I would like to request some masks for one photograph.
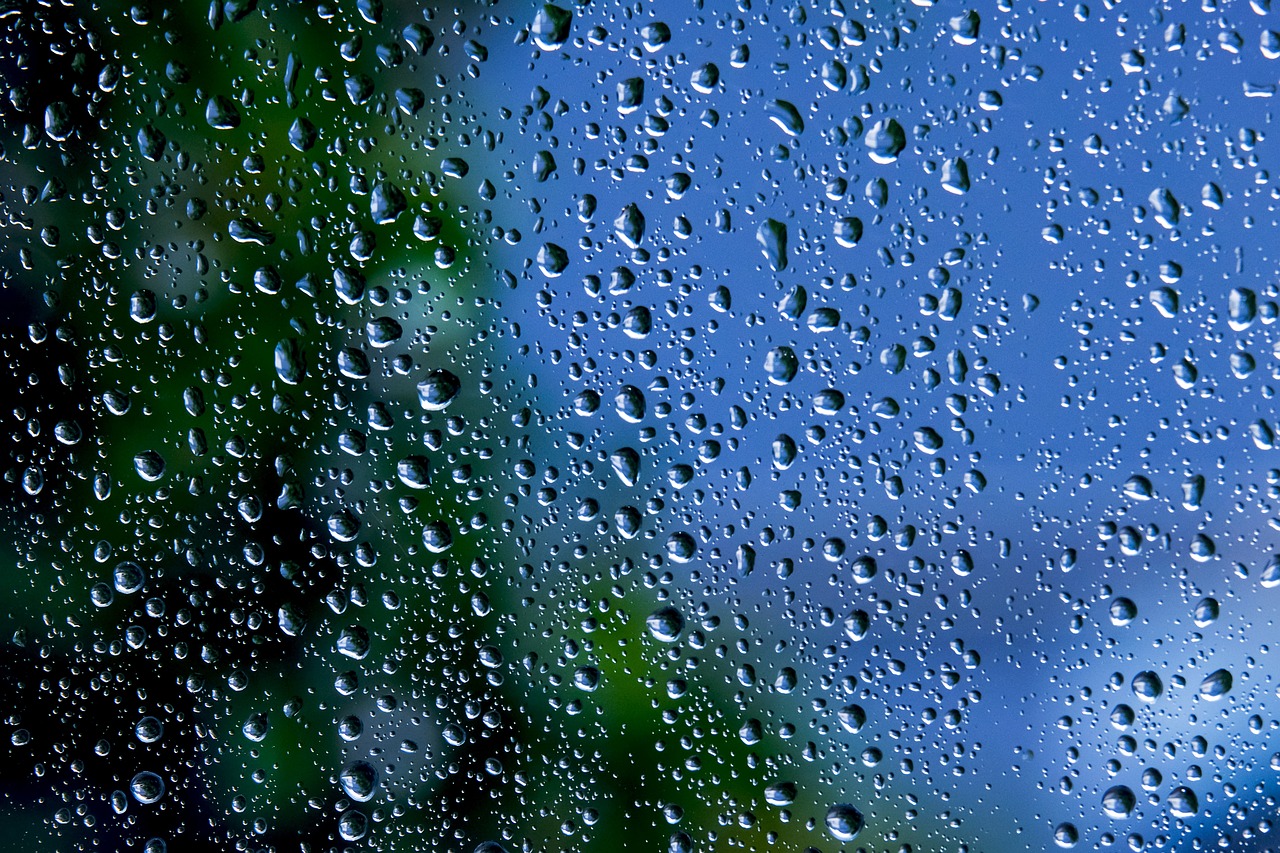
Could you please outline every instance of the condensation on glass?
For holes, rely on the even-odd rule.
[[[213,0],[210,6],[16,1],[0,6],[0,349],[3,353],[3,737],[0,821],[14,849],[170,851],[933,851],[1271,849],[1279,785],[1275,609],[1280,600],[1277,199],[1272,132],[1280,24],[1269,3],[846,2],[462,3]]]

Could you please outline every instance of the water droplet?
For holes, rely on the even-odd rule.
[[[1147,199],[1152,207],[1155,219],[1161,226],[1167,229],[1174,229],[1180,222],[1180,205],[1170,190],[1166,188],[1159,188],[1152,191]]]
[[[346,742],[352,742],[359,739],[363,731],[363,724],[360,718],[354,715],[349,715],[344,717],[339,721],[338,728],[339,737]]]
[[[290,385],[298,385],[306,375],[306,359],[300,343],[297,338],[287,338],[280,341],[277,345],[274,352],[274,362],[276,373],[283,382]]]
[[[343,629],[338,638],[336,646],[340,654],[355,660],[361,660],[368,656],[370,649],[370,637],[368,631],[363,626],[350,626]]]
[[[610,455],[611,466],[618,478],[627,486],[635,486],[638,481],[640,457],[637,451],[629,447],[622,447]]]
[[[400,339],[403,333],[400,323],[390,317],[379,317],[366,322],[366,333],[371,346],[377,349],[382,349],[391,345]]]
[[[1155,672],[1150,670],[1141,672],[1134,676],[1131,686],[1133,692],[1137,698],[1144,702],[1149,703],[1155,702],[1163,692],[1163,685],[1161,680]]]
[[[975,10],[967,10],[962,14],[951,18],[949,23],[953,33],[953,40],[958,44],[967,46],[976,43],[980,29],[980,17]]]
[[[796,376],[799,366],[799,361],[793,349],[788,346],[779,346],[769,351],[766,356],[764,364],[765,371],[770,382],[776,385],[785,385],[791,382]]]
[[[573,682],[575,687],[580,690],[586,692],[593,692],[598,688],[600,680],[600,674],[597,668],[589,666],[581,666],[574,669]]]
[[[228,224],[228,236],[237,243],[248,244],[264,247],[271,245],[275,240],[275,235],[252,220],[246,219],[233,219]]]
[[[838,60],[829,59],[820,67],[819,77],[829,91],[840,91],[845,88],[848,82],[848,72],[846,66]]]
[[[1218,669],[1205,676],[1200,685],[1199,692],[1201,698],[1207,701],[1217,701],[1223,698],[1231,689],[1233,685],[1233,676],[1227,669]]]
[[[878,573],[878,565],[876,559],[870,556],[862,556],[857,558],[851,563],[850,570],[853,578],[859,584],[863,584],[868,583],[875,578]]]
[[[547,242],[539,249],[536,260],[539,268],[546,276],[552,278],[557,277],[564,273],[569,264],[569,256],[565,249],[557,244]]]
[[[344,793],[351,799],[357,802],[367,802],[373,798],[378,782],[378,772],[374,766],[367,761],[359,760],[353,760],[345,765],[339,774],[339,782]]]
[[[667,605],[656,610],[646,617],[646,626],[652,636],[657,640],[661,642],[671,643],[676,641],[684,628],[684,619],[681,613],[673,606]]]
[[[407,202],[402,190],[394,184],[387,182],[379,182],[373,189],[370,195],[370,211],[375,224],[391,224],[406,208]]]
[[[904,129],[894,118],[877,120],[867,131],[864,141],[873,161],[880,164],[888,164],[896,161],[906,145],[906,135]]]
[[[367,834],[368,826],[368,818],[364,813],[356,809],[346,809],[339,818],[338,826],[340,838],[347,841],[357,841],[361,839]]]
[[[349,510],[343,509],[329,515],[327,519],[327,527],[331,536],[338,542],[351,542],[356,538],[362,525],[359,519]]]
[[[146,581],[146,573],[137,563],[130,561],[125,561],[118,564],[113,571],[113,581],[115,590],[123,594],[134,594],[142,589]]]
[[[843,842],[853,841],[862,831],[864,824],[862,813],[850,804],[836,804],[829,808],[825,817],[825,824],[829,833],[837,840]]]
[[[857,217],[841,217],[836,220],[833,227],[833,235],[837,243],[844,248],[852,248],[857,246],[861,240],[863,233],[863,222]]]
[[[402,483],[413,489],[426,489],[430,484],[430,467],[429,460],[422,456],[413,455],[403,458],[397,464],[397,474]]]
[[[238,127],[241,122],[240,113],[234,102],[222,95],[215,95],[207,101],[205,116],[208,125],[217,130],[232,130]]]
[[[623,319],[622,326],[624,331],[628,337],[638,340],[647,337],[652,329],[652,314],[646,306],[635,306],[629,310]]]
[[[1280,554],[1274,554],[1264,566],[1260,578],[1261,585],[1265,588],[1274,588],[1280,585]]]
[[[819,414],[832,416],[837,414],[844,408],[845,398],[843,393],[835,389],[825,389],[814,396],[813,403],[815,411]]]
[[[791,805],[797,797],[797,785],[793,782],[777,782],[766,787],[764,794],[765,800],[770,806],[783,807]]]
[[[44,127],[49,138],[56,142],[65,142],[74,131],[74,124],[69,107],[65,102],[55,101],[46,107],[44,115]]]
[[[794,322],[799,320],[803,314],[808,303],[808,295],[804,286],[796,285],[789,290],[779,301],[777,306],[779,314],[785,319]]]
[[[785,270],[787,266],[787,245],[788,239],[787,228],[784,224],[769,217],[758,227],[757,238],[767,261],[772,269],[779,272]]]
[[[766,114],[770,120],[788,135],[792,137],[798,136],[804,132],[804,122],[797,108],[788,101],[776,99],[769,102],[766,106]]]
[[[1230,292],[1228,300],[1228,311],[1229,325],[1233,331],[1243,331],[1249,328],[1257,316],[1257,299],[1256,294],[1253,290],[1246,288],[1233,288]]]
[[[619,238],[631,249],[638,249],[643,240],[646,222],[643,214],[635,203],[627,203],[614,221],[615,231]]]
[[[644,79],[639,77],[631,77],[617,83],[617,107],[619,114],[628,115],[640,108],[644,99]]]
[[[135,471],[140,478],[148,482],[154,482],[159,480],[163,477],[165,470],[165,460],[160,454],[152,450],[148,450],[135,455],[133,459]]]
[[[140,742],[149,744],[157,742],[163,735],[163,725],[160,720],[153,716],[143,716],[135,726],[135,735]]]
[[[535,17],[531,30],[535,42],[542,50],[553,51],[561,49],[568,40],[573,17],[572,11],[546,3],[539,11]]]
[[[1140,475],[1135,475],[1127,479],[1123,487],[1123,493],[1132,500],[1146,501],[1154,498],[1154,491],[1151,483],[1149,479]]]
[[[943,440],[941,436],[937,431],[930,427],[920,427],[913,431],[913,440],[917,449],[924,453],[931,455],[935,454],[943,448]]]
[[[1152,290],[1149,295],[1149,301],[1164,318],[1173,318],[1178,314],[1180,300],[1177,291],[1169,287],[1161,287]]]
[[[1079,833],[1076,827],[1072,824],[1068,822],[1064,822],[1057,825],[1053,833],[1054,840],[1058,847],[1066,849],[1074,847],[1079,842]]]
[[[1123,785],[1119,785],[1109,788],[1102,796],[1102,810],[1109,818],[1120,819],[1128,817],[1136,806],[1137,800],[1136,796],[1131,789]]]
[[[1198,797],[1192,790],[1184,786],[1179,786],[1170,791],[1166,801],[1169,803],[1171,815],[1184,819],[1194,817],[1199,811]]]
[[[692,536],[683,532],[674,532],[668,538],[666,544],[666,551],[669,558],[676,563],[689,563],[697,553],[697,546]]]
[[[645,398],[640,389],[632,385],[624,385],[615,396],[615,407],[618,414],[623,420],[629,423],[639,423],[644,420],[647,408]]]
[[[1193,621],[1196,626],[1202,628],[1207,627],[1217,620],[1220,610],[1219,602],[1215,599],[1211,597],[1207,597],[1198,602],[1193,612]]]
[[[161,158],[167,141],[165,135],[152,125],[145,125],[138,130],[136,139],[139,153],[144,159],[154,162]]]
[[[242,732],[246,739],[255,743],[259,743],[265,740],[270,728],[268,717],[265,713],[255,713],[248,716],[242,727]]]
[[[1116,626],[1124,626],[1130,624],[1136,617],[1138,612],[1137,605],[1130,599],[1126,597],[1118,597],[1112,601],[1109,607],[1109,613],[1112,624]]]
[[[305,628],[306,622],[305,616],[300,607],[291,602],[280,606],[277,612],[278,624],[282,632],[287,636],[296,637],[300,635]]]
[[[162,798],[165,791],[164,780],[154,772],[144,771],[136,774],[132,779],[129,786],[131,793],[136,801],[142,804],[153,804]]]
[[[431,411],[441,411],[448,407],[456,398],[460,391],[461,385],[459,378],[449,371],[442,369],[432,370],[428,376],[417,385],[419,403],[424,410]]]
[[[711,94],[720,80],[720,73],[718,67],[713,63],[706,63],[692,73],[690,83],[693,89],[702,94]]]
[[[114,592],[110,586],[102,582],[98,582],[93,585],[90,590],[90,600],[96,607],[103,608],[110,606],[113,602],[114,598]]]
[[[867,720],[866,712],[860,705],[851,704],[843,707],[837,712],[837,718],[846,732],[855,734],[861,731]]]
[[[662,21],[647,24],[641,29],[641,34],[646,50],[651,53],[656,52],[669,43],[672,35],[670,27]]]
[[[308,151],[318,142],[319,132],[315,125],[305,117],[299,116],[292,123],[288,132],[288,139],[291,146],[302,153]]]
[[[943,162],[941,173],[941,183],[944,190],[956,195],[963,195],[970,190],[970,178],[966,162],[960,158],[951,158]]]
[[[424,545],[431,553],[441,553],[448,550],[453,545],[453,536],[452,531],[447,522],[441,521],[435,521],[424,526],[422,537]]]

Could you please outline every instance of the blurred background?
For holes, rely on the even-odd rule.
[[[0,4],[0,340],[6,361],[2,503],[4,762],[0,817],[13,849],[58,850],[654,850],[1270,849],[1276,798],[1276,682],[1268,663],[1276,592],[1275,261],[1267,239],[1280,193],[1267,162],[1278,35],[1267,5],[777,2],[345,4],[215,0],[210,4]]]

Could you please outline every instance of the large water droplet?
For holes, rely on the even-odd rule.
[[[793,137],[798,136],[804,131],[804,122],[798,110],[791,102],[778,99],[769,102],[766,107],[766,115],[781,129],[788,135]]]
[[[221,95],[215,95],[208,100],[205,112],[205,117],[209,126],[217,130],[232,130],[238,127],[241,122],[239,110],[233,101]]]
[[[426,489],[430,484],[430,467],[429,460],[423,456],[413,455],[401,459],[397,464],[397,474],[401,482],[413,489]]]
[[[546,3],[539,11],[535,17],[531,30],[535,43],[544,50],[553,51],[561,49],[568,39],[573,18],[572,11]]]
[[[1076,827],[1072,824],[1068,822],[1064,822],[1057,825],[1053,833],[1054,840],[1057,846],[1066,849],[1074,847],[1079,842],[1079,833]]]
[[[790,806],[795,800],[797,795],[797,785],[793,782],[778,782],[766,787],[764,794],[765,800],[769,805],[780,807]]]
[[[676,532],[669,536],[666,543],[666,551],[669,558],[676,563],[689,563],[697,553],[697,545],[692,536],[683,532]]]
[[[779,272],[785,270],[787,266],[787,246],[788,238],[786,225],[769,217],[758,227],[757,238],[767,261],[772,269]]]
[[[1109,788],[1102,796],[1102,811],[1109,817],[1116,819],[1121,819],[1129,816],[1136,806],[1137,800],[1136,796],[1131,789],[1123,785],[1119,785]]]
[[[1130,624],[1136,618],[1138,611],[1137,605],[1130,599],[1126,597],[1118,597],[1111,602],[1108,609],[1110,619],[1113,625],[1120,627]]]
[[[1163,685],[1161,680],[1155,672],[1150,670],[1141,672],[1134,676],[1131,686],[1133,692],[1141,701],[1149,703],[1156,701],[1163,692]]]
[[[769,351],[766,356],[764,364],[765,371],[771,383],[777,385],[785,385],[791,382],[796,376],[799,366],[799,361],[793,349],[788,346],[779,346]]]
[[[297,338],[287,338],[280,341],[277,345],[274,352],[274,364],[278,377],[287,384],[298,385],[306,375],[306,359],[300,343]]]
[[[141,590],[146,581],[146,573],[137,563],[130,561],[125,561],[118,564],[113,571],[113,581],[115,590],[123,594],[132,594]]]
[[[614,221],[615,231],[621,240],[629,247],[633,249],[638,249],[644,237],[646,221],[644,215],[635,203],[627,203]]]
[[[682,615],[675,607],[668,605],[655,610],[646,619],[646,626],[652,636],[659,641],[668,643],[675,642],[684,628],[684,619]]]
[[[159,480],[163,477],[165,470],[165,460],[159,453],[153,450],[148,450],[135,455],[133,461],[135,471],[139,477],[148,482],[154,482]]]
[[[1233,676],[1227,669],[1218,669],[1205,676],[1200,685],[1199,690],[1200,697],[1208,701],[1217,701],[1223,698],[1231,689],[1233,685]]]
[[[152,804],[163,798],[165,787],[163,779],[155,773],[148,771],[144,771],[136,774],[132,779],[129,786],[134,799],[141,804]]]
[[[693,89],[702,94],[711,94],[720,80],[720,73],[718,67],[713,63],[706,63],[692,73],[690,82]]]
[[[624,385],[615,396],[615,407],[617,412],[622,419],[630,423],[639,423],[644,420],[647,408],[643,392],[634,385]]]
[[[1171,229],[1177,226],[1180,220],[1180,205],[1170,190],[1166,188],[1157,188],[1150,193],[1148,200],[1153,209],[1154,218],[1164,228]]]
[[[256,743],[262,742],[266,737],[270,728],[268,717],[265,713],[254,713],[248,717],[242,727],[242,734],[250,741]]]
[[[830,806],[825,817],[825,824],[829,833],[837,840],[843,842],[853,841],[862,831],[864,824],[864,820],[860,811],[851,805],[847,804],[838,804]]]
[[[378,771],[373,765],[366,761],[360,760],[353,760],[344,766],[340,773],[339,780],[343,792],[351,799],[357,802],[366,802],[371,800],[376,790],[378,779]]]
[[[1170,791],[1166,801],[1169,803],[1171,815],[1184,819],[1194,817],[1199,811],[1198,797],[1192,790],[1184,786],[1179,786]]]
[[[944,190],[956,195],[962,195],[968,192],[971,186],[968,168],[966,162],[960,158],[952,158],[944,161],[941,172],[941,183]]]
[[[423,409],[429,411],[441,411],[448,407],[456,398],[460,391],[461,385],[459,378],[449,371],[442,369],[432,370],[417,386],[419,402]]]
[[[435,521],[424,526],[422,537],[424,545],[431,553],[441,553],[448,550],[453,544],[453,533],[447,522],[441,521]]]
[[[613,471],[626,486],[635,486],[638,480],[640,461],[640,454],[631,447],[623,447],[613,452],[610,456],[610,460]]]
[[[868,129],[864,141],[873,161],[882,164],[888,164],[896,161],[906,145],[906,135],[904,129],[895,119],[890,118],[877,121]]]

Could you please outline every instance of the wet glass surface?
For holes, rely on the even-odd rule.
[[[325,3],[241,0],[195,5],[15,2],[0,3],[0,301],[3,419],[0,823],[15,850],[196,851],[938,851],[1270,849],[1279,791],[1275,610],[1280,582],[1276,205],[1270,138],[1280,23],[1268,3],[843,2]]]

